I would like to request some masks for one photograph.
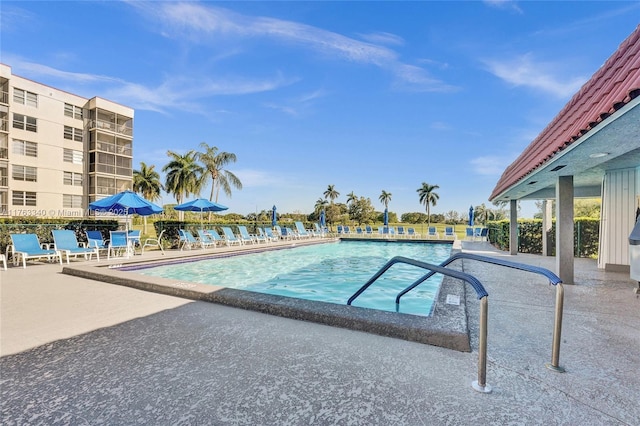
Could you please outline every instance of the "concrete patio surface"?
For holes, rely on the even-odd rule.
[[[487,381],[493,392],[485,395],[471,389],[478,372],[478,303],[472,291],[467,292],[472,349],[469,353],[208,303],[178,298],[61,274],[61,265],[35,264],[0,272],[0,419],[3,425],[72,424],[219,424],[286,425],[315,424],[366,425],[497,424],[640,425],[640,373],[638,366],[640,343],[640,299],[628,274],[601,272],[593,260],[576,259],[576,285],[566,285],[560,363],[567,371],[560,374],[544,367],[551,359],[555,288],[536,275],[466,260],[461,267],[484,284],[489,294],[488,360]],[[532,255],[510,256],[480,242],[462,242],[462,250],[554,269],[555,259]]]

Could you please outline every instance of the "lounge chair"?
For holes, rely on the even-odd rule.
[[[397,236],[400,237],[407,237],[406,230],[405,232],[404,226],[398,226],[397,229]]]
[[[325,229],[321,228],[319,224],[318,223],[314,223],[314,228],[313,233],[314,235],[322,238],[323,236],[324,238],[327,233],[326,228]]]
[[[144,252],[145,247],[158,247],[161,251],[164,256],[164,251],[161,240],[164,234],[165,230],[164,228],[160,233],[160,235],[156,238],[147,238],[142,245],[141,252],[142,255]]]
[[[79,255],[83,255],[86,261],[88,255],[89,261],[94,253],[99,262],[99,253],[97,247],[90,248],[84,247],[78,241],[74,231],[70,230],[52,230],[52,234],[54,241],[54,249],[66,254],[67,262],[69,264],[69,259],[72,255],[76,257]]]
[[[107,253],[107,256],[109,251],[108,244],[108,239],[106,242],[103,238],[101,231],[97,230],[85,231],[87,238],[87,247],[92,248],[97,248],[98,251],[102,251]]]
[[[303,223],[299,221],[296,221],[295,224],[298,238],[311,238],[312,234],[305,229]]]
[[[214,229],[209,229],[205,231],[211,238],[213,240],[217,243],[215,244],[220,244],[225,243],[226,245],[225,239],[220,236],[218,232]]]
[[[343,227],[342,225],[337,225],[337,234],[342,234],[344,232]]]
[[[273,242],[279,241],[280,237],[274,234],[271,228],[264,228],[264,232],[268,239]]]
[[[257,234],[255,234],[256,241],[259,243],[262,242],[267,243],[271,242],[271,240],[264,232],[262,228],[258,227],[255,229],[257,230]]]
[[[439,234],[437,231],[436,227],[428,227],[428,237],[439,239]]]
[[[134,255],[136,247],[138,247],[141,249],[142,244],[141,243],[141,231],[139,230],[129,230],[127,234],[127,237],[130,244],[131,251]]]
[[[216,242],[214,238],[206,231],[202,229],[198,229],[197,231],[198,237],[198,243],[204,248],[212,247],[216,247]]]
[[[281,230],[281,234],[283,238],[289,240],[293,239],[297,239],[299,238],[297,234],[290,228],[286,227],[282,227]]]
[[[343,234],[347,235],[351,235],[351,233],[350,226],[345,225],[344,227],[343,225]]]
[[[230,227],[223,227],[221,228],[224,234],[225,242],[227,246],[232,246],[230,245],[235,244],[242,245],[242,241],[238,238],[235,235],[232,231]]]
[[[242,243],[243,244],[250,243],[252,244],[257,243],[256,237],[248,233],[246,226],[242,225],[238,225],[238,229],[240,234],[239,238]]]
[[[124,255],[128,258],[131,253],[131,247],[130,242],[128,238],[127,231],[110,231],[110,237],[108,245],[108,260],[112,257],[116,257],[119,255]]]
[[[475,236],[474,237],[475,240],[482,241],[488,241],[488,228],[484,227],[482,228],[477,228],[479,229],[479,233]]]
[[[372,236],[373,234],[373,230],[371,226],[370,225],[366,225],[365,228],[365,234],[368,236]]]
[[[465,241],[466,240],[474,240],[474,229],[471,227],[466,227]]]
[[[52,261],[57,258],[62,266],[62,257],[59,250],[49,249],[45,249],[40,243],[36,234],[10,234],[12,245],[9,249],[12,253],[14,264],[16,266],[20,258],[22,261],[23,268],[26,268],[26,260],[31,259],[38,259],[47,258],[48,261]]]
[[[455,232],[453,227],[447,226],[449,227],[445,227],[444,239],[445,238],[453,238],[455,241],[457,238],[457,236]]]
[[[418,234],[413,227],[409,227],[407,230],[407,234],[409,238],[419,238],[420,236],[419,232]]]
[[[355,228],[356,234],[356,235],[360,236],[364,235],[364,231],[362,227],[358,226]]]

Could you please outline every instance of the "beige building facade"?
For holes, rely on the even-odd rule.
[[[88,215],[88,203],[132,187],[133,123],[134,109],[97,97],[89,99],[12,74],[11,66],[0,64],[0,217],[16,217],[25,216],[53,218],[58,217],[83,217]]]

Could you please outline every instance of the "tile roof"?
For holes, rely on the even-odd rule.
[[[640,24],[631,35],[620,45],[618,49],[581,88],[537,137],[529,145],[511,165],[506,168],[489,198],[491,201],[508,189],[594,128],[603,120],[640,94]]]

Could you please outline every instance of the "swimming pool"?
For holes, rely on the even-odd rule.
[[[449,257],[451,252],[451,244],[373,242],[353,241],[342,241],[331,243],[283,249],[150,267],[135,267],[135,272],[148,276],[173,279],[269,294],[345,305],[349,297],[390,259],[395,256],[403,256],[437,264]],[[396,312],[395,298],[398,292],[424,274],[425,270],[408,265],[396,265],[355,301],[353,306]],[[398,311],[402,313],[426,316],[430,314],[442,279],[441,275],[436,275],[404,297]]]

